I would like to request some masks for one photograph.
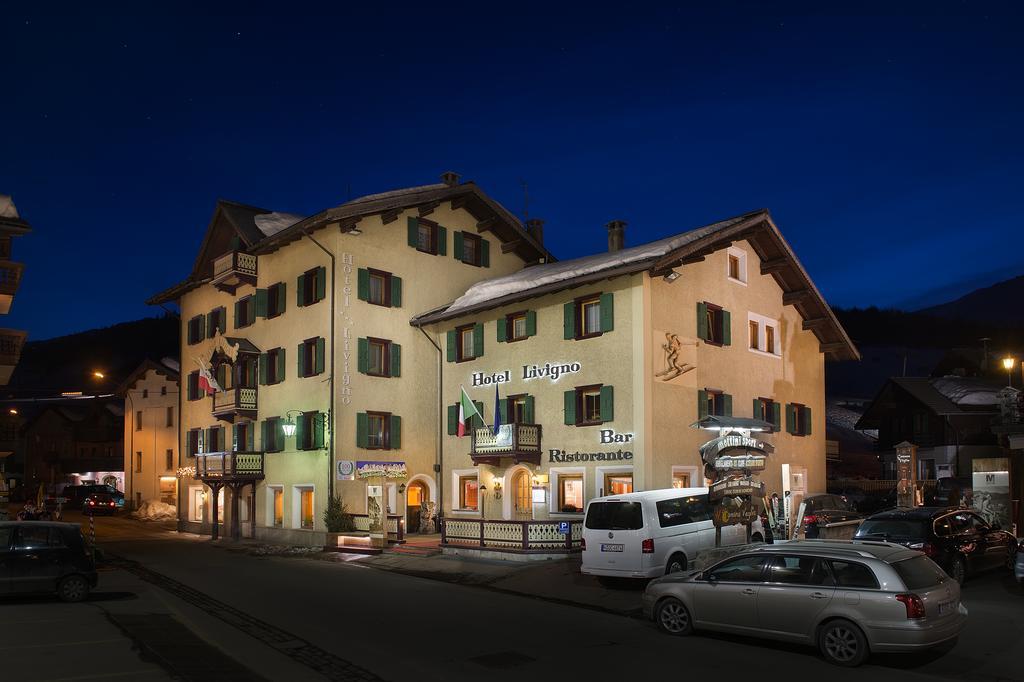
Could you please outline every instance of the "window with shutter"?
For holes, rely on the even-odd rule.
[[[447,431],[448,435],[457,435],[458,431],[458,404],[447,406]]]
[[[199,389],[199,371],[193,371],[188,375],[187,386],[187,394],[188,400],[193,401],[200,399],[202,396]]]
[[[580,387],[565,393],[566,405],[566,424],[578,426],[586,426],[600,424],[614,419],[613,408],[614,403],[612,387],[598,384]],[[573,419],[569,422],[569,414],[571,410]],[[570,411],[570,395],[572,402]]]
[[[791,403],[786,406],[786,410],[787,432],[793,435],[802,436],[808,436],[812,434],[812,415],[811,408],[805,405],[797,403]]]
[[[191,318],[188,323],[188,344],[193,345],[198,343],[205,339],[205,317],[201,315],[198,315]]]
[[[482,323],[477,323],[473,329],[473,357],[478,358],[484,356],[484,331]]]
[[[388,449],[392,414],[384,412],[365,412],[366,430],[366,443],[364,447],[368,449]]]
[[[729,312],[714,304],[706,302],[698,303],[697,310],[698,319],[697,323],[698,337],[704,340],[709,344],[722,346],[731,344],[731,316]]]
[[[395,450],[401,448],[401,417],[397,415],[390,415],[390,422],[387,437],[387,448]]]
[[[578,340],[596,337],[613,329],[614,318],[612,293],[590,294],[576,299],[565,307],[565,338],[570,338]]]
[[[474,234],[463,231],[455,233],[456,245],[456,252],[455,257],[464,263],[479,267],[490,267],[489,248],[489,242]]]
[[[389,353],[390,375],[392,377],[401,377],[401,345],[389,341],[388,347]]]
[[[512,342],[523,340],[531,336],[529,320],[533,319],[534,334],[535,332],[535,313],[532,311],[521,311],[512,313],[497,321],[498,333],[498,340]]]
[[[439,254],[439,226],[432,221],[421,218],[408,217],[408,245],[422,252],[434,255]]]
[[[303,377],[308,377],[317,375],[323,372],[324,358],[324,340],[319,337],[306,340],[298,346],[298,356],[297,360],[298,370],[298,376]]]
[[[448,362],[456,362],[458,359],[458,330],[449,330],[446,334],[446,358]]]
[[[454,332],[455,348],[454,358],[456,362],[462,362],[471,360],[479,356],[477,354],[478,349],[482,355],[483,347],[483,338],[482,325],[469,324],[458,327]],[[477,331],[478,327],[480,331],[478,335]],[[476,341],[479,336],[479,343]]]
[[[365,345],[366,350],[365,373],[372,376],[387,377],[390,364],[389,359],[389,347],[390,343],[388,340],[375,338],[368,338],[366,339],[360,339],[361,344],[360,349]]]
[[[273,285],[267,289],[266,318],[269,319],[276,317],[284,313],[286,308],[286,287],[285,283],[281,282]]]
[[[265,318],[268,316],[268,289],[257,289],[255,295],[255,307],[254,316]]]
[[[356,446],[362,448],[367,448],[369,440],[369,433],[368,417],[367,413],[356,413]]]
[[[704,410],[702,416],[714,415],[715,416],[731,416],[731,397],[719,390],[707,388],[700,392],[704,394]]]

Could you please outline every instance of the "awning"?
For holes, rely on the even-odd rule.
[[[772,424],[759,419],[727,416],[715,415],[709,415],[691,424],[691,428],[697,428],[715,430],[734,428],[755,431],[772,431],[774,427]]]

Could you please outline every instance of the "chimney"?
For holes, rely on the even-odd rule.
[[[543,231],[544,221],[537,218],[527,219],[526,224],[527,232],[541,245],[543,245]]]
[[[626,226],[626,222],[621,220],[614,220],[606,224],[606,228],[608,232],[608,252],[611,253],[619,251],[623,249],[625,240],[625,236],[624,231]]]
[[[441,174],[441,179],[444,184],[450,187],[454,187],[458,185],[460,179],[460,175],[451,171],[447,171]]]

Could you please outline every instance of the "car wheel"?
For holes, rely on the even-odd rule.
[[[1012,572],[1015,568],[1017,557],[1016,545],[1011,545],[1007,551],[1007,556],[1005,564],[1005,569]]]
[[[89,591],[89,587],[88,583],[84,577],[77,575],[73,575],[64,579],[59,583],[57,592],[60,599],[66,602],[79,602],[85,599],[88,595]]]
[[[850,621],[840,619],[827,622],[820,630],[818,640],[819,650],[825,660],[836,665],[847,667],[855,667],[861,665],[866,659],[869,653],[867,641],[860,629]]]
[[[669,634],[678,636],[689,635],[693,630],[692,621],[688,610],[684,604],[677,599],[670,597],[661,601],[656,608],[655,618],[659,629]]]
[[[665,574],[677,573],[686,571],[688,567],[688,563],[684,554],[673,554],[670,558],[666,566]]]
[[[948,573],[958,584],[962,586],[966,579],[966,564],[962,556],[954,556],[950,563]]]

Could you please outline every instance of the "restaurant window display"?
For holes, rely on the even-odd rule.
[[[314,492],[312,488],[300,488],[300,528],[312,530],[314,526]]]
[[[478,502],[479,484],[477,476],[461,476],[459,479],[459,509],[464,510],[470,510],[474,511],[478,509]]]
[[[688,471],[673,470],[672,475],[672,488],[679,489],[692,487],[692,482],[691,473]]]
[[[633,492],[633,473],[617,473],[615,474],[606,474],[605,478],[604,495],[614,495],[625,494]]]
[[[581,513],[584,507],[583,474],[571,474],[558,476],[558,511],[566,513]]]

